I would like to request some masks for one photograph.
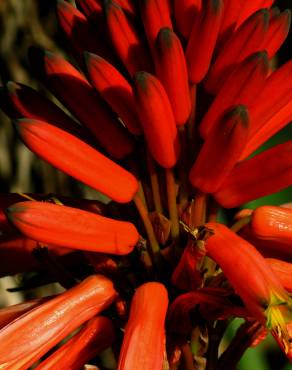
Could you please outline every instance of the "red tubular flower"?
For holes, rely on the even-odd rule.
[[[278,259],[268,258],[266,260],[278,278],[285,289],[290,293],[292,293],[292,263],[289,263]]]
[[[99,316],[101,317],[96,317],[87,322],[83,328],[69,340],[45,360],[40,363],[36,368],[36,370],[48,370],[61,369],[80,370],[84,364],[111,345],[114,339],[115,335],[113,324],[108,318]]]
[[[274,1],[275,0],[255,0],[251,2],[243,2],[243,5],[240,12],[240,16],[237,23],[239,27],[239,25],[240,25],[248,18],[257,11],[262,8],[269,8],[273,5]]]
[[[216,200],[223,206],[227,208],[235,207],[252,200],[278,191],[284,189],[292,184],[292,141],[288,141],[261,153],[248,160],[239,163],[230,173],[217,192],[213,194]],[[256,177],[251,175],[256,173]]]
[[[136,290],[131,304],[130,315],[126,328],[119,359],[118,370],[138,369],[149,370],[160,370],[162,369],[165,346],[165,333],[164,324],[168,303],[168,295],[166,289],[162,284],[154,282],[150,282],[142,285]]]
[[[58,107],[48,99],[40,94],[35,90],[23,84],[12,82],[8,82],[5,90],[1,91],[0,103],[2,108],[10,118],[16,119],[17,118],[28,118],[44,120],[55,123],[54,125],[71,133],[81,138],[90,144],[93,141],[87,129],[80,126]]]
[[[258,208],[252,213],[250,226],[252,233],[257,239],[274,241],[291,246],[292,244],[292,209],[282,207],[270,206],[263,206]]]
[[[186,57],[190,81],[196,84],[202,81],[209,69],[212,57],[219,32],[223,13],[223,0],[207,0],[205,9],[202,10],[198,20],[194,23],[186,49]]]
[[[254,54],[239,64],[232,74],[225,81],[207,112],[204,116],[200,124],[199,130],[202,137],[206,138],[213,127],[226,110],[231,108],[235,105],[242,104],[247,106],[248,108],[254,105],[254,101],[265,85],[267,75],[269,71],[267,54],[264,52],[260,52]]]
[[[169,100],[163,87],[157,78],[150,74],[145,72],[140,72],[136,74],[134,81],[134,94],[137,106],[138,115],[142,124],[147,143],[152,154],[155,159],[162,167],[169,168],[173,167],[177,161],[179,153],[179,145],[175,120]]]
[[[162,28],[157,37],[154,47],[154,54],[156,73],[160,81],[163,85],[170,101],[176,122],[178,125],[182,125],[186,123],[191,113],[191,106],[187,70],[186,63],[182,46],[179,39],[171,29],[167,28]]]
[[[132,88],[128,81],[125,79],[119,71],[104,59],[96,55],[87,53],[86,56],[86,62],[89,75],[93,85],[105,100],[119,116],[132,134],[141,134],[142,130],[135,108]]]
[[[239,27],[226,44],[222,51],[219,54],[210,70],[205,83],[205,88],[214,94],[218,92],[226,78],[234,69],[239,63],[252,54],[261,50],[264,39],[268,28],[269,14],[266,9],[261,9],[249,18]]]
[[[137,191],[138,185],[136,178],[130,173],[104,156],[96,150],[74,136],[54,126],[42,121],[23,119],[17,121],[15,124],[19,134],[26,145],[34,152],[42,158],[63,171],[106,195],[117,202],[129,202],[133,198]]]
[[[115,0],[116,3],[122,8],[124,12],[130,14],[128,15],[137,16],[137,11],[136,7],[135,2],[132,1],[134,0]]]
[[[188,41],[193,26],[197,19],[198,14],[201,10],[202,4],[202,0],[174,0],[174,11],[175,23],[176,27],[181,35]]]
[[[275,11],[271,15],[268,31],[264,41],[263,50],[264,48],[267,52],[270,60],[274,56],[287,37],[289,32],[291,20],[291,10],[286,10],[285,12],[279,13]]]
[[[101,37],[95,28],[90,23],[82,13],[69,3],[62,0],[58,0],[57,5],[57,14],[60,27],[61,26],[62,30],[69,41],[72,47],[73,51],[77,58],[82,65],[84,51],[86,51],[102,55],[107,58],[110,58],[111,56],[110,52],[103,37]],[[99,2],[95,2],[96,4]]]
[[[43,243],[47,243],[62,246],[99,252],[118,254],[125,254],[130,253],[139,239],[139,235],[134,225],[130,223],[107,218],[85,211],[69,207],[40,202],[29,201],[27,202],[21,202],[9,207],[6,212],[9,219],[25,236]]]
[[[101,16],[103,12],[102,4],[102,0],[77,0],[75,1],[77,5],[82,11],[86,16],[86,17],[90,18],[90,16]]]
[[[267,327],[285,343],[289,344],[290,338],[286,328],[286,321],[290,319],[292,306],[288,295],[281,283],[268,264],[263,256],[250,244],[222,224],[211,223],[207,223],[206,226],[215,233],[206,241],[206,248],[208,255],[218,263],[229,281],[241,298],[252,315],[254,317],[261,322],[266,324]]]
[[[118,4],[111,0],[106,0],[105,5],[105,11],[107,24],[110,37],[117,53],[131,76],[133,76],[138,70],[150,70],[151,68],[147,53],[142,42],[140,39],[138,34],[130,20],[126,16],[122,8]]]
[[[154,43],[161,28],[168,28],[172,29],[172,25],[168,0],[140,0],[141,15],[145,30],[151,50],[153,51]]]
[[[226,113],[222,119],[217,123],[208,136],[191,170],[189,177],[190,181],[193,186],[203,192],[210,193],[216,192],[237,162],[247,142],[249,124],[248,113],[245,106],[240,105]]]
[[[115,298],[116,294],[111,281],[100,275],[95,275],[88,278],[73,288],[30,311],[0,330],[0,338],[1,342],[0,355],[0,367],[4,369],[14,369],[23,370],[28,368],[45,354],[50,349],[82,324],[103,310],[111,304]]]
[[[236,0],[238,1],[230,0],[224,0],[224,9],[223,18],[221,23],[220,32],[218,39],[219,46],[224,45],[233,33],[236,27],[238,19],[240,15],[241,10],[245,1],[243,0]]]
[[[250,129],[250,138],[244,151],[242,154],[241,159],[245,158],[279,130],[283,128],[292,118],[292,62],[290,61],[283,65],[268,78],[262,90],[255,99],[254,103],[250,110],[250,118],[252,123]],[[275,89],[277,89],[277,94],[274,94]]]
[[[94,89],[78,70],[63,58],[51,53],[34,48],[30,50],[30,60],[35,70],[39,72],[46,86],[80,121],[83,124],[91,130],[99,144],[114,158],[120,159],[131,153],[133,149],[133,142],[124,128],[117,120],[111,111],[107,108],[96,94]]]
[[[13,305],[3,308],[0,309],[0,330],[18,317],[24,314],[34,308],[39,306],[50,299],[50,297],[45,297],[47,298],[41,298],[25,301],[25,302]]]

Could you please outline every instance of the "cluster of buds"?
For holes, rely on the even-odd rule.
[[[2,194],[0,200],[0,276],[34,272],[24,283],[23,289],[57,281],[67,290],[57,296],[35,299],[0,310],[0,368],[18,370],[37,365],[37,369],[80,369],[91,361],[101,369],[146,370],[211,368],[233,370],[245,350],[263,340],[268,331],[272,333],[289,360],[292,359],[292,281],[292,211],[286,206],[266,206],[238,211],[245,203],[292,186],[292,141],[287,141],[253,155],[255,150],[288,124],[292,116],[292,65],[290,60],[275,70],[271,61],[289,34],[290,12],[273,7],[273,0],[258,1],[218,0],[75,0],[76,6],[67,1],[59,0],[57,4],[57,19],[70,47],[73,63],[58,54],[32,46],[28,53],[33,72],[47,90],[66,108],[66,112],[46,96],[19,82],[8,82],[0,91],[0,107],[12,119],[19,137],[32,152],[53,166],[109,198],[106,204],[95,200],[75,199],[60,195],[20,194]],[[225,352],[218,349],[228,323],[238,316],[246,320]],[[228,223],[220,223],[219,210],[230,209]],[[109,346],[111,362],[99,354]]]

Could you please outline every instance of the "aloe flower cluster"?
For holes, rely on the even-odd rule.
[[[19,137],[32,152],[55,167],[106,196],[109,202],[71,198],[56,194],[1,194],[0,205],[0,276],[34,272],[28,280],[29,287],[57,280],[66,290],[54,297],[39,298],[0,310],[0,368],[20,370],[37,364],[37,369],[80,369],[91,361],[101,369],[110,367],[100,360],[99,354],[109,346],[112,366],[120,370],[205,369],[233,370],[246,349],[261,342],[270,331],[288,359],[292,360],[292,211],[288,206],[263,206],[253,210],[243,207],[247,202],[292,186],[292,142],[288,141],[256,154],[255,150],[288,124],[292,117],[292,61],[274,69],[273,58],[287,37],[290,24],[290,12],[273,7],[273,0],[240,1],[236,0],[75,0],[76,5],[60,0],[57,5],[58,20],[71,52],[70,61],[61,55],[32,46],[27,53],[33,72],[43,85],[62,105],[56,103],[31,87],[11,81],[0,90],[0,106],[12,120]],[[227,349],[219,351],[219,344],[228,325],[236,316],[245,320]],[[220,223],[219,212],[230,208],[228,223]]]

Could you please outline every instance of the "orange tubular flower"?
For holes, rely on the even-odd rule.
[[[212,130],[204,144],[192,168],[189,176],[191,184],[203,192],[210,193],[216,192],[237,162],[247,142],[249,124],[248,113],[245,106],[240,105],[225,114],[223,118],[217,123],[215,128]],[[209,166],[205,166],[207,162]]]
[[[175,24],[180,34],[188,41],[192,28],[194,24],[197,20],[198,13],[200,12],[202,5],[202,0],[174,0],[174,8]]]
[[[87,53],[86,56],[86,63],[90,78],[94,87],[101,95],[104,99],[120,117],[131,133],[136,134],[141,134],[142,130],[135,108],[132,87],[119,71],[104,59],[96,55]]]
[[[112,112],[107,108],[96,94],[94,89],[78,70],[63,58],[54,54],[33,47],[30,51],[30,56],[31,62],[34,68],[39,74],[46,86],[80,121],[83,124],[91,130],[99,144],[113,157],[119,159],[123,158],[132,152],[133,148],[133,142],[124,128],[118,121]]]
[[[19,134],[26,145],[34,152],[42,158],[63,171],[106,195],[117,202],[129,202],[133,198],[137,191],[138,187],[137,181],[133,175],[76,137],[46,122],[26,119],[17,120],[15,124]]]
[[[207,0],[205,9],[202,10],[198,20],[194,24],[190,36],[186,50],[186,57],[190,81],[196,84],[202,81],[209,69],[212,57],[219,32],[223,13],[223,0]]]
[[[10,324],[0,330],[0,339],[1,343],[0,354],[0,369],[23,370],[28,368],[45,354],[49,350],[82,324],[109,306],[115,298],[116,294],[111,281],[100,275],[93,275],[82,282],[75,287],[65,292],[36,308],[21,316]]]
[[[257,239],[264,240],[276,241],[292,246],[292,209],[282,207],[270,206],[263,206],[258,208],[252,213],[251,220],[251,230],[253,234]]]
[[[268,264],[265,259],[253,246],[233,232],[224,225],[215,223],[207,223],[206,227],[215,233],[206,241],[206,248],[208,255],[219,264],[227,278],[241,298],[252,315],[255,318],[266,325],[277,336],[282,340],[284,344],[289,345],[290,338],[286,328],[286,321],[291,319],[291,314],[292,304],[288,295],[281,283]]]
[[[278,259],[268,258],[266,260],[271,267],[274,272],[277,276],[284,288],[290,293],[292,293],[292,263],[289,263]]]
[[[80,370],[84,364],[111,345],[115,336],[114,328],[112,323],[107,317],[96,317],[87,322],[85,326],[69,340],[44,361],[39,364],[36,368],[36,370],[48,370],[61,369]]]
[[[108,29],[111,40],[118,55],[124,64],[130,75],[133,76],[138,70],[150,70],[150,62],[142,41],[130,20],[126,16],[122,8],[118,4],[111,0],[105,0],[105,11]]]
[[[83,139],[88,143],[92,143],[93,141],[87,129],[80,126],[58,107],[48,99],[40,94],[35,90],[23,84],[12,82],[8,82],[5,89],[2,90],[0,100],[1,107],[9,117],[14,119],[23,117],[28,118],[44,120],[49,122],[53,122],[55,126],[65,130]]]
[[[131,305],[130,316],[126,327],[118,364],[118,370],[138,369],[149,370],[162,370],[165,345],[165,333],[164,324],[168,303],[168,295],[166,289],[162,284],[154,282],[150,282],[142,285],[135,292]]]
[[[111,55],[103,38],[99,34],[95,28],[94,25],[89,22],[83,14],[72,5],[67,2],[62,0],[58,0],[57,5],[57,13],[59,24],[67,38],[72,47],[73,51],[77,58],[81,64],[83,60],[83,55],[84,51],[86,51],[103,55],[109,59]]]
[[[151,49],[152,51],[154,47],[154,43],[161,28],[168,28],[172,29],[172,25],[168,0],[141,0],[140,3],[142,22],[143,20],[144,27],[148,40]]]
[[[256,149],[279,130],[283,128],[292,118],[292,62],[290,61],[280,67],[277,71],[273,72],[267,80],[263,88],[255,99],[254,103],[250,110],[250,118],[252,123],[250,129],[250,138],[244,151],[242,154],[241,159],[243,159],[247,157]],[[275,89],[277,89],[277,94],[274,94]]]
[[[248,160],[239,163],[230,173],[217,192],[213,194],[216,200],[223,206],[227,208],[235,207],[252,200],[278,191],[284,189],[292,184],[292,141],[288,141],[261,153]],[[255,177],[250,174],[257,174]]]
[[[269,68],[267,54],[264,52],[260,52],[254,54],[241,62],[231,75],[227,78],[201,122],[199,129],[200,133],[203,138],[206,138],[213,127],[226,110],[231,108],[235,105],[241,104],[246,105],[248,109],[253,106],[254,100],[257,99],[257,96],[264,87]]]
[[[175,120],[169,100],[163,87],[157,78],[150,74],[145,72],[140,72],[136,74],[134,81],[134,94],[137,106],[138,115],[142,124],[145,136],[151,153],[157,162],[164,168],[170,168],[174,166],[177,161],[179,153],[179,145]]]
[[[220,89],[227,76],[233,71],[235,66],[252,54],[261,50],[264,39],[268,28],[269,14],[266,9],[261,9],[249,18],[239,27],[226,44],[222,51],[219,54],[210,70],[210,71],[205,82],[205,88],[210,92],[217,93]]]
[[[4,327],[14,320],[18,317],[24,314],[34,308],[39,306],[50,299],[50,297],[45,297],[47,298],[40,298],[31,300],[21,303],[3,308],[0,309],[0,329]]]
[[[186,123],[191,113],[191,106],[187,70],[186,63],[182,46],[179,39],[171,29],[167,28],[162,28],[157,37],[154,48],[154,56],[157,76],[162,83],[169,98],[173,111],[176,122],[178,125],[182,125]]]
[[[271,10],[271,17],[267,34],[264,41],[264,45],[263,50],[264,48],[267,52],[270,60],[276,53],[285,40],[288,35],[291,21],[291,11],[287,10],[279,14],[276,10]]]
[[[9,219],[25,236],[43,243],[55,244],[56,245],[99,252],[118,254],[125,254],[130,253],[139,239],[139,235],[134,225],[130,223],[107,218],[85,211],[69,207],[52,204],[32,201],[17,203],[6,210],[7,215]]]

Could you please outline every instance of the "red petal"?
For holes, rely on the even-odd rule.
[[[115,158],[120,159],[129,154],[133,149],[133,143],[130,137],[111,111],[104,105],[101,99],[97,95],[94,89],[83,76],[79,71],[63,58],[54,54],[36,49],[32,49],[30,57],[31,62],[36,71],[40,70],[39,73],[41,78],[52,93],[87,127],[92,131],[99,144],[111,155]]]
[[[217,93],[229,74],[233,71],[236,66],[247,57],[256,52],[260,51],[268,28],[269,13],[266,9],[262,9],[244,22],[236,31],[227,43],[216,59],[207,77],[205,85],[206,89],[210,92]]]
[[[107,0],[105,7],[106,18],[110,37],[117,53],[131,76],[140,70],[151,70],[149,59],[143,43],[134,27],[134,26],[124,13],[121,7],[111,0]]]
[[[69,340],[45,360],[40,363],[35,369],[38,370],[43,370],[62,369],[79,370],[89,361],[111,345],[115,336],[113,324],[108,318],[100,316],[101,317],[96,317],[87,322],[83,328]]]
[[[220,188],[214,195],[215,198],[223,207],[228,208],[236,207],[247,202],[258,198],[281,190],[292,185],[292,141],[287,142],[276,146],[240,163],[233,169]]]
[[[161,28],[165,28],[166,27],[172,29],[172,25],[168,0],[141,0],[140,3],[141,11],[141,15],[145,30],[151,50],[153,50],[154,43],[159,32]]]
[[[268,72],[268,61],[266,53],[261,52],[254,54],[238,65],[238,66],[230,76],[226,79],[219,92],[216,96],[212,104],[202,120],[199,128],[201,136],[206,138],[215,124],[225,112],[233,106],[239,104],[245,105],[249,108],[257,98],[264,86]]]
[[[166,289],[162,284],[154,282],[150,282],[140,286],[135,293],[131,305],[130,316],[126,327],[118,364],[118,370],[138,369],[149,370],[162,370],[165,342],[165,333],[164,324],[168,303],[168,295]]]
[[[140,72],[136,74],[134,82],[134,94],[136,101],[137,110],[146,138],[151,153],[155,159],[162,167],[169,168],[173,167],[178,159],[179,145],[177,131],[174,117],[169,100],[165,91],[159,80],[152,75],[145,72]]]
[[[176,27],[181,35],[188,41],[193,25],[196,21],[198,15],[201,10],[202,4],[202,0],[174,0],[174,9],[175,23]]]
[[[17,129],[22,139],[31,150],[54,166],[106,195],[116,201],[121,202],[129,202],[134,196],[138,188],[137,181],[134,176],[91,147],[74,136],[54,126],[42,121],[23,119],[16,122]]]
[[[193,26],[186,50],[186,58],[188,66],[189,78],[192,83],[199,83],[205,76],[209,68],[219,32],[223,13],[223,0],[207,0],[206,7],[201,13],[200,18]]]
[[[191,106],[187,70],[186,63],[182,46],[178,38],[172,30],[167,28],[164,28],[160,30],[155,43],[154,50],[156,72],[157,76],[162,83],[169,98],[172,107],[176,122],[178,125],[182,125],[186,123],[191,112]]]
[[[275,0],[255,0],[251,1],[245,1],[242,8],[240,12],[240,16],[237,22],[238,27],[239,26],[248,18],[253,14],[259,10],[265,8],[269,8],[273,5],[274,1]]]
[[[216,192],[237,162],[246,144],[248,136],[249,119],[247,110],[245,106],[238,106],[225,114],[223,118],[218,122],[208,136],[191,170],[189,178],[192,185],[196,188],[203,192],[210,193]]]
[[[32,201],[23,202],[17,203],[7,208],[6,213],[10,221],[27,237],[42,243],[68,247],[77,249],[116,254],[127,254],[131,252],[138,241],[139,235],[133,224],[127,222],[119,221],[100,216],[89,212],[70,207],[47,203]]]
[[[135,108],[132,87],[119,71],[112,66],[112,65],[102,58],[93,54],[86,54],[86,61],[89,74],[92,83],[95,88],[112,108],[119,116],[132,134],[141,134],[142,130]]]
[[[0,349],[0,366],[12,369],[26,369],[39,359],[49,350],[82,324],[110,305],[115,298],[116,294],[111,281],[100,275],[93,275],[75,287],[63,293],[22,316],[0,331],[1,348]]]

